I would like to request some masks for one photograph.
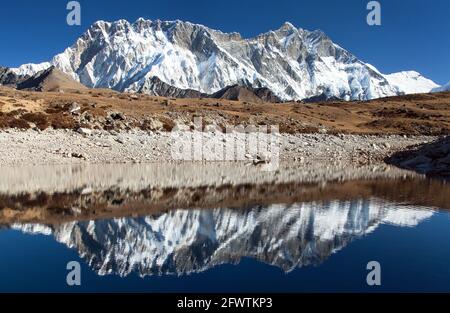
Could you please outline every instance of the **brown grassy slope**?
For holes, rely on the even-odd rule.
[[[139,127],[146,130],[159,127],[163,130],[170,130],[176,122],[189,123],[196,117],[202,117],[205,124],[215,123],[222,127],[229,125],[279,125],[280,131],[289,133],[326,131],[332,133],[375,134],[416,134],[439,135],[450,133],[450,93],[422,94],[386,98],[369,101],[318,103],[311,104],[293,103],[274,104],[270,103],[258,103],[212,99],[173,99],[143,95],[134,95],[99,89],[83,90],[69,93],[20,91],[0,86],[0,128],[14,127],[27,128],[34,125],[41,129],[49,127],[60,128],[75,128],[81,126],[91,128],[101,128],[106,129]],[[74,101],[81,106],[80,114],[74,115],[68,111]],[[111,122],[110,114],[121,112],[120,118]]]
[[[68,75],[57,69],[53,67],[50,68],[33,76],[18,85],[18,89],[22,90],[41,91],[47,92],[52,91],[57,92],[61,91],[68,92],[73,92],[79,90],[86,90],[87,88],[78,82]]]

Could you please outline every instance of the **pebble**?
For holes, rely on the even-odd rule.
[[[92,135],[92,131],[91,129],[83,128],[78,128],[77,131],[78,133],[83,135],[88,136]]]
[[[73,102],[70,107],[69,110],[70,113],[75,115],[79,113],[81,109],[80,105],[76,102]]]

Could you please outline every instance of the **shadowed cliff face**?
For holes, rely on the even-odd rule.
[[[11,86],[15,86],[25,80],[28,77],[17,75],[12,71],[8,68],[0,66],[0,85]]]
[[[236,264],[246,257],[276,266],[287,272],[299,267],[319,264],[323,262],[333,253],[343,248],[351,241],[362,237],[372,232],[381,224],[412,227],[432,216],[433,212],[419,207],[397,206],[375,198],[343,201],[309,202],[286,205],[255,206],[251,208],[239,210],[218,209],[206,210],[176,210],[157,215],[135,218],[125,218],[67,223],[52,227],[36,224],[21,225],[16,223],[11,227],[29,233],[38,233],[54,236],[56,240],[77,251],[99,275],[112,274],[126,276],[135,272],[141,276],[154,275],[181,275],[208,270],[220,264]]]

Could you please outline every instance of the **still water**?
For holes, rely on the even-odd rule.
[[[248,169],[212,168],[162,168],[147,167],[119,168],[101,168],[4,169],[0,185],[0,292],[116,292],[313,292],[318,291],[337,292],[356,291],[369,292],[392,291],[450,291],[450,188],[447,183],[409,174],[391,169],[374,170],[362,169],[353,176],[344,179],[306,174],[298,175],[299,169],[286,168],[278,173],[266,176]],[[81,286],[71,287],[66,284],[67,264],[72,260],[81,264]],[[367,264],[372,260],[381,264],[381,286],[367,286]]]

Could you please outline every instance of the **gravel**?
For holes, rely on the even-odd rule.
[[[7,129],[0,131],[0,165],[27,165],[97,163],[134,163],[175,162],[180,161],[172,151],[181,144],[189,146],[190,138],[203,135],[197,132],[181,133],[143,131],[136,129],[121,132],[80,129],[76,131],[68,130],[56,130],[50,129],[43,131]],[[438,137],[428,136],[410,136],[406,137],[397,135],[377,136],[371,135],[283,134],[277,134],[275,142],[279,143],[279,154],[268,151],[271,156],[278,155],[281,161],[294,161],[306,164],[315,162],[319,160],[335,164],[367,164],[380,163],[387,157],[396,152],[404,150],[410,146],[429,143],[435,141]],[[249,153],[256,161],[267,158],[249,149],[244,136],[239,133],[224,134],[216,131],[216,133],[202,133],[212,145],[200,145],[203,156],[202,160],[222,161],[216,155],[214,145],[220,147],[231,142],[237,146],[247,148],[240,161],[247,162]]]

